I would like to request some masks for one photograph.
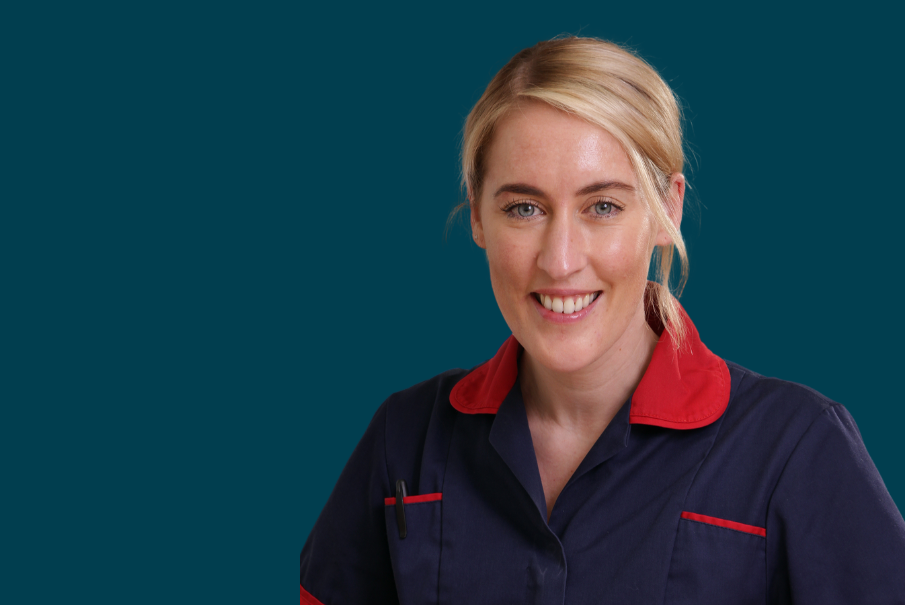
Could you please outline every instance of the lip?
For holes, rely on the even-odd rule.
[[[553,323],[562,324],[571,324],[582,320],[594,310],[597,303],[605,293],[599,290],[599,296],[586,307],[581,310],[568,315],[548,310],[538,301],[534,294],[542,294],[550,296],[576,296],[580,294],[587,294],[588,290],[535,290],[529,296],[530,300],[534,303],[534,306],[542,318]]]

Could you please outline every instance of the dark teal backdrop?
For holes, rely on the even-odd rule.
[[[697,206],[684,220],[692,271],[683,302],[712,351],[758,372],[807,384],[849,407],[897,505],[905,506],[900,291],[903,151],[900,16],[869,2],[847,9],[756,4],[735,8],[639,3],[481,3],[460,2],[439,6],[370,3],[323,6],[216,3],[68,6],[39,5],[3,16],[2,218],[4,398],[2,427],[5,591],[11,602],[260,603],[294,602],[296,557],[346,460],[377,406],[390,394],[452,367],[470,367],[489,357],[508,334],[490,290],[485,260],[462,225],[443,238],[445,219],[460,197],[457,153],[463,119],[493,74],[521,48],[565,32],[601,37],[629,45],[657,67],[681,98],[686,110],[690,182]]]

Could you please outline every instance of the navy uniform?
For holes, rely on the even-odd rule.
[[[670,335],[649,316],[648,320],[661,335],[648,368],[636,390],[606,428],[559,495],[548,521],[545,499],[517,375],[520,344],[511,336],[492,359],[472,371],[452,370],[390,397],[379,409],[346,466],[300,555],[301,604],[340,605],[372,603],[517,604],[740,604],[744,603],[905,604],[905,524],[868,454],[853,419],[844,408],[807,387],[759,375],[717,357],[705,347],[684,311],[688,337],[677,353]]]

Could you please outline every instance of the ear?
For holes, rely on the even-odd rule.
[[[685,187],[686,185],[684,176],[680,173],[673,173],[670,178],[670,187],[667,196],[667,211],[670,218],[678,230],[681,224],[684,199]],[[660,246],[667,246],[673,243],[672,239],[666,229],[661,228],[657,234],[655,245]]]
[[[473,197],[469,194],[469,205],[471,221],[471,226],[473,235],[473,239],[478,246],[483,249],[486,249],[483,227],[477,205]]]

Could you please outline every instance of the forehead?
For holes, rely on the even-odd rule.
[[[487,184],[507,181],[529,182],[546,190],[575,190],[587,183],[603,179],[620,181],[636,187],[634,172],[629,159],[618,140],[603,128],[538,101],[530,101],[521,103],[498,123],[486,159],[485,180]]]

